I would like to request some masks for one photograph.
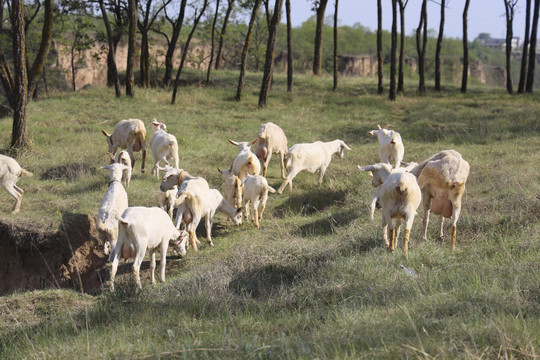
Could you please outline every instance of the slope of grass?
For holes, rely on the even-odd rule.
[[[111,131],[118,119],[141,118],[148,124],[155,117],[164,121],[179,140],[181,167],[206,178],[212,187],[221,188],[222,181],[215,167],[229,167],[237,151],[226,139],[253,140],[260,124],[271,120],[283,127],[290,144],[342,138],[353,149],[342,159],[334,157],[320,189],[313,174],[301,173],[294,180],[293,192],[270,196],[260,231],[248,223],[236,228],[219,214],[213,231],[215,249],[202,245],[198,254],[192,251],[183,259],[172,256],[167,261],[167,282],[151,288],[145,262],[142,292],[134,292],[128,279],[121,279],[117,292],[90,297],[61,289],[20,293],[0,299],[0,317],[5,325],[0,328],[0,358],[338,358],[537,358],[540,341],[540,235],[539,217],[540,105],[538,96],[509,96],[502,92],[475,87],[467,96],[451,89],[441,95],[401,96],[394,103],[374,94],[375,82],[342,78],[339,91],[331,92],[331,78],[296,77],[294,94],[284,92],[286,78],[276,75],[268,107],[257,110],[258,76],[248,77],[245,99],[240,103],[233,101],[235,73],[217,73],[212,87],[193,86],[182,88],[176,105],[170,105],[168,91],[137,89],[135,99],[115,99],[111,89],[90,89],[74,94],[56,95],[30,104],[28,126],[33,145],[18,161],[37,176],[32,179],[22,178],[19,183],[26,191],[20,215],[10,215],[11,199],[1,192],[0,219],[39,228],[58,226],[62,213],[96,213],[108,182],[108,173],[99,168],[108,163],[102,128]],[[457,251],[450,251],[449,241],[437,242],[436,217],[432,218],[428,242],[421,241],[421,208],[413,226],[408,260],[398,251],[388,255],[382,245],[379,215],[369,222],[368,207],[372,192],[370,178],[355,167],[378,162],[377,144],[367,131],[387,123],[403,135],[406,161],[420,161],[443,149],[456,148],[472,167],[458,230]],[[156,206],[159,180],[140,172],[140,154],[129,192],[130,205]],[[274,188],[281,184],[277,159],[270,163],[268,181]],[[8,147],[11,119],[0,119],[0,143]],[[400,266],[412,267],[419,277],[411,279]],[[153,166],[149,150],[148,171]]]

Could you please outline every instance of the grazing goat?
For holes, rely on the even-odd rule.
[[[383,239],[388,250],[393,252],[396,247],[401,225],[401,219],[404,219],[406,224],[404,237],[403,250],[404,257],[408,257],[408,246],[410,234],[417,208],[420,204],[421,200],[421,191],[414,176],[402,168],[392,169],[391,165],[386,163],[381,163],[364,167],[357,166],[360,170],[369,172],[373,175],[372,184],[375,188],[380,186],[380,191],[379,196],[382,209],[382,227]],[[395,227],[392,226],[392,219],[396,219]]]
[[[109,149],[108,151],[114,155],[119,147],[123,149],[126,148],[131,159],[131,166],[134,171],[135,160],[134,152],[142,151],[142,157],[141,172],[145,173],[146,149],[145,139],[146,137],[146,129],[143,122],[138,119],[130,119],[126,120],[122,120],[118,122],[112,134],[108,134],[104,129],[102,133],[106,136]]]
[[[180,187],[183,181],[184,181],[196,178],[197,177],[192,176],[186,171],[182,169],[174,168],[170,166],[166,166],[159,169],[164,172],[162,176],[162,181],[160,185],[160,191],[165,192],[174,188],[174,186]]]
[[[318,180],[318,184],[321,185],[325,172],[331,161],[333,154],[337,154],[343,159],[345,149],[352,150],[341,139],[328,142],[323,142],[319,141],[312,143],[295,144],[290,148],[286,157],[286,167],[288,171],[288,176],[277,191],[280,195],[288,184],[292,192],[292,181],[297,174],[304,170],[308,171],[312,173],[319,172]]]
[[[232,205],[236,208],[242,207],[242,199],[243,189],[242,182],[236,175],[232,174],[231,170],[222,170],[218,168],[218,170],[222,177],[224,181],[224,198]]]
[[[263,171],[262,176],[266,176],[267,170],[272,154],[280,154],[281,175],[282,179],[286,179],[284,159],[288,151],[287,144],[287,139],[282,129],[277,125],[271,122],[269,122],[261,125],[258,134],[257,144],[255,149],[255,153],[259,159],[263,159]]]
[[[260,163],[257,157],[250,149],[253,144],[258,140],[256,139],[252,142],[237,142],[229,139],[228,141],[239,148],[239,153],[236,157],[233,162],[232,169],[233,174],[237,176],[242,180],[248,175],[258,175],[260,172]]]
[[[159,163],[161,160],[164,164],[169,165],[168,160],[172,158],[174,163],[174,167],[178,168],[179,164],[178,149],[178,144],[175,136],[167,133],[165,124],[154,119],[152,123],[153,135],[150,145],[152,151],[154,162],[154,166],[151,173],[159,177]]]
[[[100,238],[103,244],[103,250],[105,255],[109,255],[111,249],[115,247],[118,236],[118,219],[128,206],[128,196],[124,188],[121,183],[122,174],[126,169],[131,169],[130,166],[118,163],[114,163],[101,168],[110,170],[110,181],[105,195],[100,205],[96,223],[96,227]]]
[[[423,225],[423,239],[427,240],[427,231],[430,210],[435,214],[439,215],[439,237],[443,239],[443,232],[444,218],[452,218],[451,244],[453,251],[455,248],[457,229],[457,222],[460,216],[462,203],[462,198],[465,191],[465,186],[469,173],[470,167],[467,161],[463,159],[460,153],[454,150],[446,150],[436,154],[420,164],[413,167],[410,171],[417,179],[419,185],[422,191],[424,212]]]
[[[32,173],[24,169],[20,166],[16,160],[8,156],[0,155],[0,184],[16,201],[12,211],[13,214],[18,213],[20,209],[24,192],[21,188],[16,185],[19,178],[23,175],[30,177],[34,176]]]
[[[156,283],[155,278],[155,269],[156,265],[155,252],[159,250],[161,255],[160,268],[160,281],[165,282],[165,273],[166,255],[169,244],[171,242],[175,250],[180,256],[185,256],[186,252],[185,247],[187,239],[187,233],[177,230],[166,212],[157,207],[150,208],[144,207],[128,207],[119,218],[118,233],[118,241],[112,251],[109,259],[112,263],[111,272],[111,290],[114,290],[114,282],[120,256],[126,260],[130,258],[135,258],[132,268],[132,273],[135,278],[136,284],[139,288],[142,288],[139,274],[140,267],[147,250],[150,252],[151,260],[150,268],[152,285]]]
[[[118,152],[115,157],[112,153],[107,152],[107,154],[110,158],[112,163],[116,162],[117,163],[123,164],[129,167],[129,169],[124,169],[123,174],[124,185],[127,189],[129,187],[132,171],[131,164],[131,160],[129,155],[127,151],[123,150],[119,152]]]
[[[244,192],[242,208],[244,209],[244,215],[245,219],[249,219],[249,206],[251,203],[252,216],[252,220],[255,226],[259,229],[259,223],[262,219],[262,216],[265,209],[268,196],[268,192],[274,193],[277,191],[269,186],[266,179],[260,175],[248,175],[243,183],[244,187]]]
[[[177,196],[178,190],[178,186],[174,186],[171,190],[168,190],[164,192],[160,190],[158,198],[159,206],[159,207],[167,212],[171,218],[172,220],[173,216],[173,212],[174,206]]]
[[[237,226],[242,224],[242,208],[234,208],[231,204],[226,201],[217,189],[208,189],[208,183],[202,178],[196,178],[184,182],[179,191],[179,195],[176,201],[177,210],[176,225],[178,229],[182,220],[186,225],[186,230],[188,231],[190,244],[194,250],[197,250],[197,244],[199,242],[196,236],[196,229],[202,217],[205,217],[205,225],[208,245],[214,247],[211,236],[211,230],[215,213],[219,211],[230,217]]]

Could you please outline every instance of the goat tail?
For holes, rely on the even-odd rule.
[[[28,177],[33,177],[33,173],[30,172],[22,168],[21,169],[21,175],[24,175]]]
[[[271,193],[276,193],[276,190],[272,187],[268,185],[266,185],[266,189]]]

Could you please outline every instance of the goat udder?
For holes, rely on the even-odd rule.
[[[129,245],[123,244],[121,249],[122,257],[126,260],[130,258],[134,258],[136,255],[135,248],[130,243]]]
[[[453,208],[452,204],[448,198],[444,197],[440,197],[434,199],[431,206],[431,212],[432,212],[437,215],[441,215],[446,218],[450,218],[452,216],[452,212]]]

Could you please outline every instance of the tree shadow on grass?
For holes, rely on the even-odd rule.
[[[311,223],[303,225],[299,227],[299,235],[305,238],[308,237],[329,235],[329,234],[333,233],[336,228],[342,227],[347,225],[354,220],[358,218],[358,213],[346,210],[342,210],[327,217],[323,219],[317,220]]]
[[[284,218],[287,214],[291,212],[296,214],[300,214],[304,216],[311,215],[317,212],[322,211],[338,202],[343,202],[347,193],[343,190],[334,191],[326,189],[325,191],[318,190],[296,195],[290,195],[287,200],[272,211],[273,215],[279,218]]]

